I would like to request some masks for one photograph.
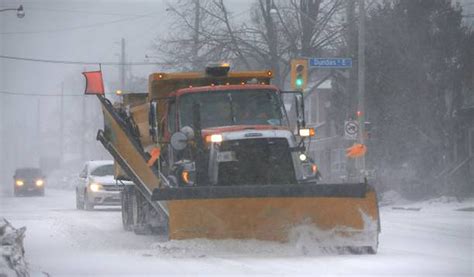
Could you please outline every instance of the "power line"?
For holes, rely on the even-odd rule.
[[[150,62],[131,62],[127,63],[115,62],[104,62],[96,61],[92,62],[88,61],[79,61],[57,60],[42,59],[34,58],[20,57],[12,56],[0,55],[0,58],[4,59],[15,60],[35,62],[49,63],[62,64],[86,65],[97,65],[99,64],[109,66],[128,65],[132,66],[137,65],[171,65],[170,63]]]
[[[100,26],[122,22],[136,20],[146,18],[152,15],[157,13],[155,11],[154,13],[150,13],[142,15],[131,17],[116,20],[87,25],[77,26],[73,27],[63,28],[51,30],[29,31],[7,32],[1,32],[0,34],[4,35],[21,34],[31,34],[46,33],[59,32],[75,30],[82,29],[92,28]]]
[[[30,96],[49,97],[59,97],[63,96],[68,97],[82,97],[86,95],[84,94],[60,94],[52,93],[54,94],[42,93],[27,93],[13,92],[0,90],[0,94],[10,95],[19,96]]]
[[[139,16],[141,15],[133,14],[114,13],[94,12],[96,11],[84,10],[62,9],[54,8],[47,8],[39,7],[41,8],[35,7],[28,7],[28,10],[36,10],[47,11],[58,12],[77,13],[82,13],[90,15],[100,15],[119,16],[127,16],[131,17],[135,16]],[[144,15],[141,16],[145,17]]]
[[[23,92],[16,92],[6,91],[0,90],[0,94],[18,96],[24,96],[43,97],[78,97],[93,96],[93,94],[88,95],[86,94],[68,94],[48,93],[35,93],[31,92],[27,93]],[[144,92],[140,91],[138,92],[134,92],[129,94],[139,93],[142,94],[148,92]],[[106,92],[103,94],[107,95],[112,94],[116,94],[112,92]]]

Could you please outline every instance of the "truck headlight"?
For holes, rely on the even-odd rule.
[[[303,128],[305,129],[300,129],[299,131],[299,135],[302,137],[311,137],[315,136],[315,132],[314,128]]]
[[[24,181],[22,180],[16,180],[15,184],[18,186],[23,186],[24,185]]]
[[[36,186],[40,187],[44,185],[44,181],[42,179],[38,179],[38,181],[37,179],[35,183],[36,185]]]
[[[91,191],[96,192],[100,191],[101,189],[102,191],[102,185],[98,183],[93,182],[95,183],[91,183],[89,187]]]
[[[219,143],[223,141],[223,138],[221,134],[211,134],[213,135],[206,136],[206,142]]]

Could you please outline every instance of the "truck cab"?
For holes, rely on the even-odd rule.
[[[208,85],[195,87],[191,85],[170,92],[166,98],[156,100],[154,107],[161,107],[163,111],[152,112],[152,114],[162,115],[158,123],[157,140],[162,146],[160,165],[160,170],[174,186],[215,185],[223,186],[234,185],[253,185],[294,184],[316,179],[318,175],[317,167],[306,154],[303,137],[297,136],[292,132],[282,98],[282,93],[278,88],[263,81],[259,83],[239,80],[237,84],[228,81],[224,83],[212,79]],[[268,78],[271,73],[266,72]]]

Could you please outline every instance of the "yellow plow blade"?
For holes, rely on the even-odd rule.
[[[366,246],[376,249],[379,230],[379,219],[377,199],[374,190],[369,188],[363,197],[331,196],[320,197],[316,196],[304,197],[306,196],[290,197],[281,196],[275,197],[254,197],[206,199],[192,199],[172,200],[168,202],[169,214],[169,239],[190,239],[197,238],[220,239],[254,239],[287,242],[301,226],[311,227],[320,232],[331,232],[343,240],[338,241],[336,246]],[[174,197],[165,197],[169,199]]]

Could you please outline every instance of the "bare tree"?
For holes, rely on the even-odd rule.
[[[156,41],[156,50],[166,63],[175,64],[174,68],[187,69],[200,69],[208,62],[219,61],[231,61],[236,68],[251,69],[270,69],[274,70],[275,84],[279,86],[283,86],[290,69],[289,65],[292,58],[299,57],[308,57],[330,50],[341,38],[341,25],[337,20],[337,15],[343,5],[343,1],[339,0],[326,1],[318,0],[295,0],[289,1],[257,0],[252,4],[249,21],[239,20],[228,9],[223,0],[183,0],[174,5],[169,5],[168,10],[177,18],[167,37]]]

